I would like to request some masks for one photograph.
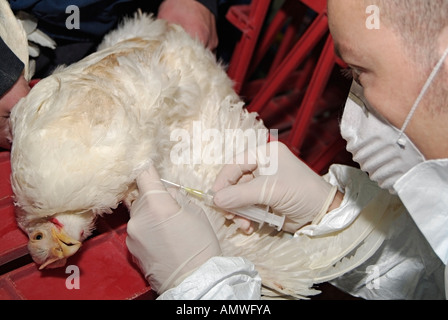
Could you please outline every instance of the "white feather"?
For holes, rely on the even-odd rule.
[[[28,46],[27,35],[21,23],[16,18],[10,7],[10,6],[7,0],[0,0],[0,36],[5,43],[18,58],[23,62],[25,66],[24,71],[24,76],[27,81],[31,79],[33,71],[29,67],[29,59]]]

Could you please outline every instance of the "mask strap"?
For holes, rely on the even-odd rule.
[[[447,48],[439,61],[432,71],[423,88],[414,104],[403,125],[399,133],[396,143],[402,148],[404,148],[406,144],[406,139],[403,138],[404,133],[417,108],[421,102],[424,96],[432,83],[440,70],[445,60],[448,55],[448,48]]]

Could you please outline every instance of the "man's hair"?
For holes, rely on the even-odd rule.
[[[421,76],[422,81],[426,80],[434,66],[441,57],[440,44],[438,41],[440,33],[448,26],[448,0],[365,0],[366,5],[375,4],[380,8],[380,21],[397,33],[403,42],[403,46],[406,52],[415,63],[414,67],[420,67],[416,74]],[[430,100],[429,105],[431,110],[436,114],[448,111],[448,89],[445,84],[446,84],[448,77],[445,67],[438,75],[434,83],[430,88],[426,95]]]
[[[404,42],[404,46],[411,56],[414,59],[426,69],[432,68],[437,60],[440,59],[440,51],[437,39],[444,28],[448,26],[448,0],[365,0],[366,4],[376,4],[380,9],[380,15],[381,23],[385,23],[399,34]]]

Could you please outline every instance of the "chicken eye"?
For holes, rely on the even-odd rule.
[[[43,234],[39,232],[40,233],[36,233],[33,237],[33,240],[42,240],[43,238]]]

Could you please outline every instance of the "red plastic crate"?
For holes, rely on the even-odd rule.
[[[0,265],[2,265],[27,254],[27,250],[26,246],[28,238],[18,227],[15,220],[14,215],[14,208],[12,204],[0,208],[0,218],[2,222],[0,226]]]
[[[11,186],[10,185],[10,160],[9,162],[10,152],[0,152],[0,218],[2,222],[0,225],[0,266],[4,264],[27,254],[26,244],[28,239],[27,237],[17,226],[14,214],[14,209]]]
[[[122,242],[109,232],[86,242],[77,254],[70,259],[65,267],[56,269],[39,271],[33,263],[21,267],[3,276],[0,281],[6,283],[4,290],[13,298],[30,299],[72,300],[79,299],[134,299],[148,293],[149,289],[140,273],[136,271]],[[65,269],[69,266],[75,266],[79,272],[79,278],[71,269]]]
[[[333,41],[329,32],[328,19],[326,12],[327,0],[286,0],[278,7],[269,5],[274,1],[262,0],[252,0],[249,5],[231,7],[226,16],[233,25],[241,31],[241,39],[237,44],[228,69],[228,73],[235,83],[235,90],[244,98],[249,111],[257,112],[268,128],[279,130],[279,139],[287,145],[295,155],[301,158],[316,172],[324,174],[330,165],[341,159],[345,162],[351,163],[351,156],[345,149],[345,142],[340,135],[338,128],[339,118],[350,87],[350,81],[334,77],[335,73],[340,72],[344,65],[335,55]],[[336,90],[345,95],[337,100],[325,98],[326,92]],[[323,114],[331,114],[332,120],[330,127],[327,117],[322,117]],[[334,112],[335,105],[339,112]]]

